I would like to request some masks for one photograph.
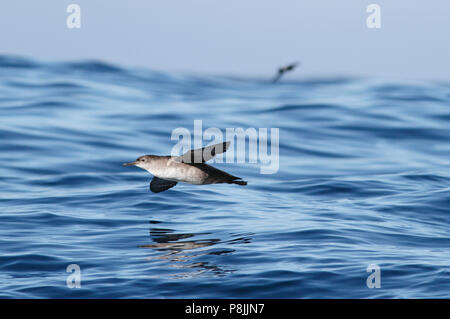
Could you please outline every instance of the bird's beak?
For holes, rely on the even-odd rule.
[[[129,162],[127,163],[123,163],[123,166],[133,166],[137,163],[135,162]]]

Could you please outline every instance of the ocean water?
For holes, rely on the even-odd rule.
[[[302,78],[300,68],[295,81],[290,74],[274,85],[267,78],[248,78],[167,73],[112,65],[96,61],[52,63],[10,56],[0,56],[0,298],[450,298],[450,83],[342,77]],[[177,126],[193,130],[194,120],[202,120],[203,128],[279,128],[279,171],[273,174],[261,174],[259,163],[218,163],[213,165],[248,181],[247,187],[223,184],[201,186],[181,184],[165,192],[154,194],[149,191],[150,174],[135,167],[121,167],[122,163],[144,154],[169,154],[176,141],[171,141],[171,133]],[[79,265],[81,272],[80,288],[68,288],[69,264]],[[367,288],[368,268],[372,263],[379,267],[380,288]]]

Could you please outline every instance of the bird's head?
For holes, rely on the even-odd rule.
[[[154,156],[150,155],[143,155],[145,156],[140,156],[140,157],[135,160],[137,161],[131,162],[123,163],[123,166],[135,166],[139,167],[143,169],[148,169],[152,164],[152,163]]]

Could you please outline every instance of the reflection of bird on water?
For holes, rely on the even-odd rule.
[[[206,232],[200,233],[175,233],[174,229],[158,228],[152,227],[150,230],[150,236],[153,243],[140,246],[142,248],[150,248],[159,252],[163,252],[145,259],[154,259],[167,261],[169,267],[187,269],[193,269],[185,272],[174,274],[175,277],[190,278],[198,275],[206,271],[210,271],[217,275],[221,275],[235,271],[223,265],[217,265],[211,262],[214,259],[208,258],[208,261],[201,261],[202,256],[220,255],[232,253],[236,250],[228,248],[229,245],[247,244],[251,242],[251,237],[254,233],[238,234],[231,234],[231,238],[224,240],[213,238],[194,239],[193,237],[209,236],[212,233]],[[222,246],[225,245],[228,247],[204,248],[216,245]],[[150,221],[150,224],[161,224],[157,221]]]
[[[142,248],[153,248],[161,250],[170,250],[175,253],[180,252],[184,250],[188,250],[203,247],[209,247],[220,241],[217,239],[210,239],[191,241],[185,241],[177,242],[177,240],[194,236],[193,234],[172,234],[167,236],[171,239],[164,239],[162,242],[160,238],[154,241],[157,243],[146,245],[139,246]]]
[[[219,239],[206,239],[200,240],[180,241],[181,239],[185,239],[201,235],[209,235],[209,233],[174,233],[174,230],[170,229],[158,228],[150,228],[150,235],[152,239],[155,243],[153,244],[141,246],[146,248],[167,249],[178,251],[188,249],[192,249],[200,247],[205,247],[213,245],[219,241]]]
[[[196,268],[200,270],[195,273],[191,273],[177,274],[177,276],[186,277],[190,277],[208,270],[220,275],[234,270],[227,270],[217,265],[210,264],[210,262],[191,262],[192,258],[197,258],[206,255],[218,255],[235,252],[234,250],[228,249],[222,249],[218,251],[200,250],[196,250],[196,254],[188,251],[211,246],[222,242],[218,239],[183,240],[194,236],[209,235],[209,233],[174,233],[174,230],[161,228],[150,228],[150,235],[154,243],[152,244],[139,246],[142,248],[151,248],[160,251],[167,251],[167,254],[154,257],[150,257],[147,259],[152,259],[167,260],[172,262],[171,267],[180,268]]]
[[[285,73],[291,71],[296,68],[296,66],[300,63],[296,62],[291,64],[290,64],[284,67],[280,67],[277,74],[273,80],[273,83],[277,82],[284,74]]]

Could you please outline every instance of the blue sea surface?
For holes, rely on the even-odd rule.
[[[181,74],[122,67],[95,61],[52,63],[11,56],[0,56],[0,298],[450,298],[450,83],[343,77],[302,78],[300,68],[295,81],[290,73],[274,85],[270,79]],[[279,128],[279,170],[274,174],[261,174],[259,163],[217,163],[213,165],[249,182],[247,186],[222,184],[198,186],[180,183],[170,190],[156,194],[149,191],[150,174],[138,168],[120,165],[145,154],[168,155],[176,142],[170,139],[172,131],[180,126],[193,131],[194,120],[202,120],[204,129],[213,128]],[[78,264],[81,270],[80,288],[68,288],[69,264]],[[380,288],[368,288],[367,281],[372,263],[380,267]]]

